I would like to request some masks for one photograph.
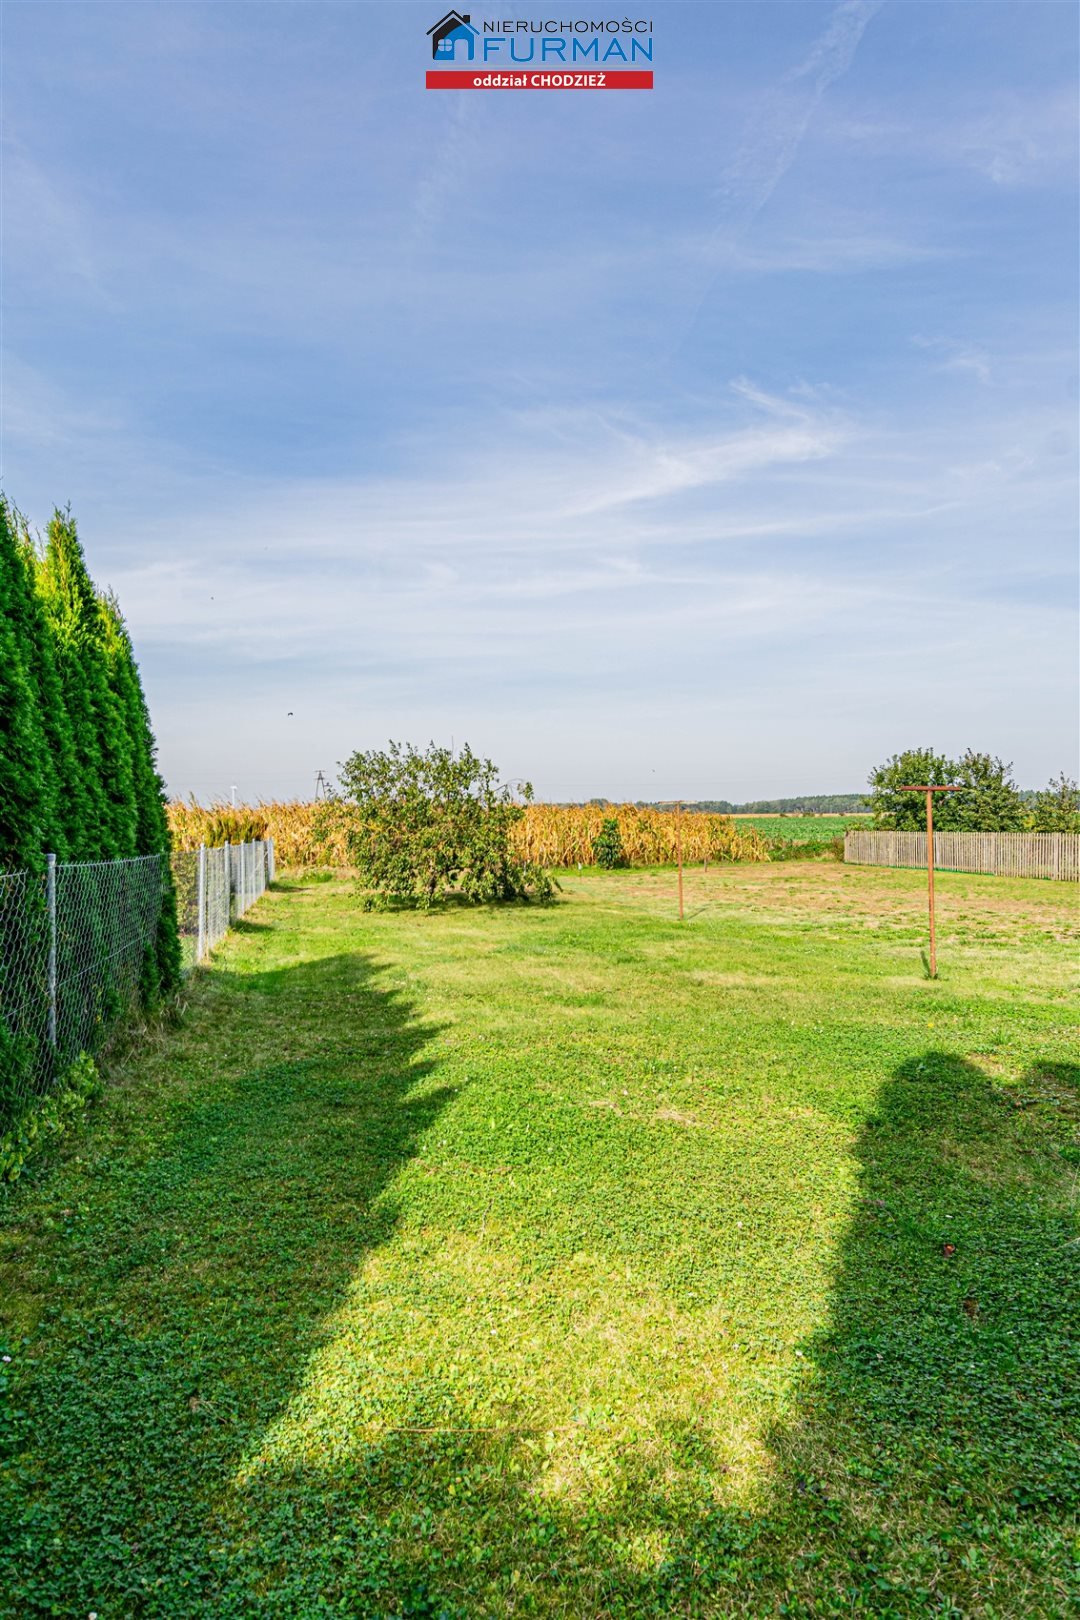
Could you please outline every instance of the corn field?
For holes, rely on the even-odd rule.
[[[201,843],[210,846],[258,841],[273,837],[276,863],[279,867],[348,866],[343,811],[332,801],[309,801],[273,802],[251,806],[212,805],[208,807],[189,801],[172,801],[167,807],[174,851],[196,851]]]
[[[347,808],[332,801],[266,803],[255,806],[200,805],[176,800],[167,807],[175,851],[196,850],[200,844],[240,843],[272,837],[279,867],[347,866]],[[513,831],[513,842],[524,859],[554,869],[593,864],[592,844],[606,818],[616,819],[627,864],[634,866],[673,864],[676,860],[677,812],[634,806],[576,806],[529,804]],[[722,815],[684,812],[681,817],[682,852],[685,863],[769,860],[767,842],[757,830]]]
[[[753,828],[740,829],[732,819],[718,814],[683,813],[680,818],[674,810],[660,810],[628,804],[616,806],[572,806],[537,804],[526,807],[524,818],[514,827],[514,841],[523,857],[544,867],[559,868],[593,864],[593,843],[605,819],[616,819],[625,858],[630,866],[666,865],[676,862],[678,828],[681,820],[682,857],[685,863],[768,860],[766,841]]]

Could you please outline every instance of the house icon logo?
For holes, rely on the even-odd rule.
[[[468,61],[473,61],[477,31],[470,25],[470,13],[460,14],[455,10],[451,10],[427,32],[432,41],[432,58],[437,62],[453,62],[456,58],[456,50],[459,43],[464,43]]]

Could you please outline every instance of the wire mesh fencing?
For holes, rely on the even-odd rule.
[[[167,875],[161,855],[94,863],[59,863],[50,855],[43,875],[23,871],[0,875],[0,1137],[54,1087],[80,1054],[98,1052],[110,1030],[136,1006],[151,1001],[157,981],[156,949]],[[274,880],[273,840],[227,846],[170,856],[186,968],[202,960]]]
[[[201,844],[197,850],[174,853],[171,859],[177,895],[178,918],[185,970],[202,961],[225,935],[232,922],[240,919],[274,879],[274,845],[272,839],[212,847]]]
[[[163,897],[161,856],[148,856],[110,862],[58,863],[49,855],[45,875],[19,873],[0,875],[0,1135],[58,1079],[80,1054],[98,1051],[112,1025],[141,1000],[150,978],[156,979],[156,942]]]

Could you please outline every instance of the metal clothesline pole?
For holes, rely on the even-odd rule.
[[[925,792],[926,798],[928,904],[929,916],[929,977],[934,980],[937,976],[934,871],[933,794],[937,792],[953,792],[964,791],[961,785],[937,786],[926,784],[902,785],[899,791]]]

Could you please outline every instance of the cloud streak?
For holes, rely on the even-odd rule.
[[[795,160],[804,137],[829,87],[850,69],[865,30],[885,0],[843,0],[832,13],[827,26],[804,59],[785,74],[775,88],[765,96],[732,162],[727,166],[717,193],[727,218],[725,229],[738,236],[766,205]]]
[[[703,776],[728,797],[835,788],[863,781],[868,762],[914,739],[932,705],[940,748],[991,747],[1035,782],[1066,760],[1076,636],[1068,613],[1075,546],[1075,115],[1067,9],[945,6],[909,41],[909,8],[848,0],[830,7],[681,7],[657,22],[657,92],[652,96],[425,97],[422,41],[414,8],[307,8],[11,7],[5,18],[5,119],[11,143],[5,202],[6,478],[9,494],[40,523],[54,500],[73,501],[96,577],[117,587],[141,655],[169,782],[179,790],[301,791],[353,747],[392,736],[464,736],[546,790],[614,791],[621,782],[672,795]]]

